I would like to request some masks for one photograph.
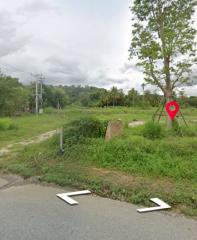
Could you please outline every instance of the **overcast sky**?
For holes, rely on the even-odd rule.
[[[4,73],[19,77],[22,82],[28,82],[33,80],[31,74],[43,73],[45,77],[45,82],[52,84],[79,85],[91,85],[99,87],[104,87],[108,89],[114,85],[127,91],[133,87],[141,91],[141,85],[143,81],[143,74],[135,67],[133,62],[128,61],[128,52],[131,36],[131,15],[129,8],[131,1],[127,0],[16,0],[0,0],[0,67]],[[194,86],[187,89],[187,93],[193,95],[197,95],[197,87]]]

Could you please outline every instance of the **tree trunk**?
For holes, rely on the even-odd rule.
[[[172,100],[172,89],[171,85],[170,72],[170,58],[167,56],[165,56],[164,59],[164,69],[166,77],[166,89],[165,93],[166,103]],[[168,128],[172,128],[172,122],[171,118],[167,115],[167,126]],[[165,47],[165,44],[164,45]]]
[[[166,104],[167,103],[172,100],[172,91],[173,90],[170,89],[166,90],[165,97]],[[169,116],[168,114],[167,116],[167,126],[169,129],[172,128],[172,121],[170,117]]]

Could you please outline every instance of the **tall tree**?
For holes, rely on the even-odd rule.
[[[110,92],[110,99],[113,107],[114,106],[120,105],[120,106],[124,104],[124,94],[122,90],[123,89],[119,89],[116,87],[112,87],[111,91]]]
[[[23,112],[28,110],[28,92],[25,88],[19,81],[17,78],[13,78],[9,76],[5,76],[2,74],[0,74],[0,116],[9,116],[18,115],[22,113]]]
[[[137,89],[136,91],[133,87],[132,89],[128,91],[127,97],[127,101],[129,106],[133,106],[133,107],[137,105],[135,104],[137,104],[139,99],[139,95],[137,91]]]
[[[139,60],[139,65],[143,66],[144,69],[145,81],[150,84],[159,87],[162,91],[167,102],[173,97],[173,91],[176,87],[189,82],[190,80],[191,67],[193,63],[196,63],[195,50],[195,37],[196,31],[193,27],[192,15],[194,12],[194,1],[190,0],[134,0],[133,6],[131,10],[134,16],[133,21],[133,25],[132,38],[130,50],[130,58],[137,56]]]

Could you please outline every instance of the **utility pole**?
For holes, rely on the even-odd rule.
[[[64,129],[62,126],[60,129],[60,152],[63,153],[64,153],[64,144],[63,146],[64,142]]]
[[[141,83],[143,84],[141,85],[143,90],[143,106],[144,108],[144,104],[145,96],[144,95],[145,83]]]
[[[43,113],[43,80],[45,79],[43,75],[42,74],[39,76],[40,86],[40,113]]]
[[[35,83],[35,107],[36,105],[35,110],[36,114],[44,112],[43,111],[43,80],[45,79],[43,75],[41,74],[31,74],[32,76],[36,78]]]
[[[40,84],[40,92],[41,90],[40,97],[40,101],[41,109],[43,109],[43,83],[41,79]]]

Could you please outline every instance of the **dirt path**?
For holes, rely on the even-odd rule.
[[[50,138],[55,135],[57,131],[55,130],[51,131],[50,131],[42,134],[33,138],[28,139],[18,142],[19,143],[10,144],[5,147],[1,149],[0,150],[0,157],[1,157],[8,154],[12,151],[15,146],[26,146],[31,144],[38,143],[42,142]]]

